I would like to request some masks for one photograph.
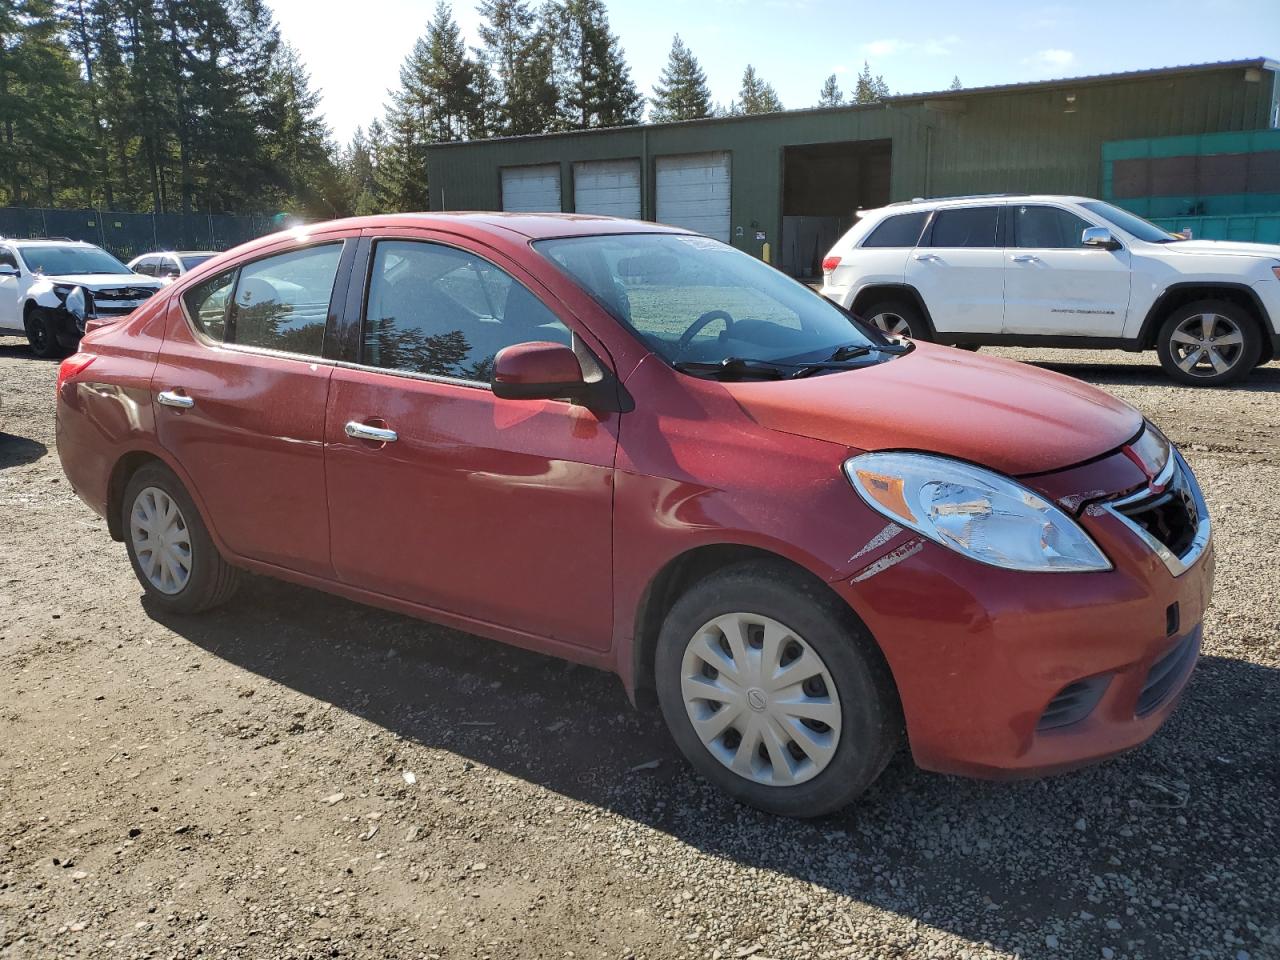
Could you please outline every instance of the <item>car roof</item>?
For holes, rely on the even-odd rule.
[[[97,245],[85,241],[66,239],[58,239],[48,238],[32,239],[10,238],[0,237],[0,242],[5,242],[20,246],[66,246],[71,245],[98,248]]]
[[[968,206],[1007,202],[1066,202],[1073,203],[1096,202],[1096,198],[1070,195],[1029,194],[1013,193],[995,193],[932,198],[915,198],[911,200],[892,203],[882,207],[858,211],[857,215],[861,218],[918,210],[930,210],[954,206]]]

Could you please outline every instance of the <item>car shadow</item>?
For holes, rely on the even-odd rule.
[[[1188,387],[1172,380],[1154,360],[1148,365],[1117,363],[1103,361],[1093,362],[1066,362],[1049,359],[1026,359],[1022,362],[1100,385],[1185,387],[1189,389],[1271,393],[1280,392],[1280,363],[1271,363],[1257,368],[1241,381],[1222,387]]]
[[[1094,956],[1119,937],[1086,915],[1122,916],[1128,940],[1142,943],[1143,931],[1169,933],[1168,903],[1221,903],[1217,864],[1248,875],[1240,860],[1253,857],[1266,875],[1266,844],[1254,847],[1280,803],[1275,742],[1258,734],[1276,729],[1280,702],[1274,694],[1280,671],[1224,657],[1205,656],[1178,710],[1154,741],[1125,756],[1069,775],[1033,781],[990,783],[922,773],[903,751],[867,795],[839,814],[812,821],[786,820],[739,806],[698,778],[680,758],[657,713],[632,710],[618,681],[609,675],[279,582],[252,577],[227,607],[199,618],[149,615],[216,657],[369,721],[408,741],[446,751],[671,835],[706,854],[800,880],[968,939],[1032,957],[1046,951],[1046,937],[1070,936],[1075,955]],[[1257,923],[1277,915],[1274,892],[1261,891],[1245,915]],[[1222,949],[1222,930],[1205,926],[1196,936]],[[1241,918],[1217,916],[1222,925],[1250,937]]]
[[[28,464],[39,460],[49,452],[46,445],[36,440],[6,433],[0,428],[0,470]],[[3,419],[3,409],[0,407],[0,423]]]

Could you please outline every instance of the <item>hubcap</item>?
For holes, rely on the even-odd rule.
[[[841,733],[841,706],[835,685],[821,657],[803,638],[776,620],[749,613],[729,613],[713,619],[696,632],[686,648],[682,664],[682,694],[689,719],[706,749],[723,765],[748,780],[774,787],[806,782],[824,770],[834,756]]]
[[[164,491],[155,487],[147,487],[140,491],[134,502],[130,519],[130,531],[132,543],[139,565],[150,584],[162,593],[172,595],[181,592],[189,582],[192,565],[192,554],[188,527],[176,502]]]
[[[1222,314],[1205,313],[1189,317],[1178,324],[1172,334],[1170,344],[1173,360],[1183,372],[1195,377],[1211,377],[1228,372],[1239,362],[1244,350],[1244,336],[1236,322]]]
[[[905,318],[898,314],[890,312],[882,312],[871,317],[870,322],[882,331],[892,336],[912,336],[909,324]]]

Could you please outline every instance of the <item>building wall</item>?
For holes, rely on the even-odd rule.
[[[559,162],[564,210],[573,210],[572,162],[592,159],[640,158],[644,172],[643,206],[646,219],[654,216],[654,156],[729,150],[732,164],[732,229],[734,245],[757,255],[761,254],[760,232],[775,250],[781,235],[783,150],[786,145],[872,139],[891,139],[891,197],[896,200],[924,196],[1025,191],[1098,195],[1101,188],[1101,146],[1105,140],[1255,129],[1270,126],[1278,91],[1274,70],[1254,70],[1259,80],[1248,81],[1245,68],[1235,66],[999,90],[950,93],[918,98],[895,98],[885,104],[598,131],[441,145],[428,151],[428,175],[432,210],[499,209],[501,166]]]

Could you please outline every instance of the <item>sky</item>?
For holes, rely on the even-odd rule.
[[[874,3],[820,0],[605,0],[614,32],[619,35],[637,85],[648,95],[667,59],[673,35],[678,33],[702,63],[715,100],[726,104],[736,96],[744,67],[749,63],[774,86],[787,109],[814,105],[825,77],[834,72],[847,92],[865,60],[896,94],[945,89],[956,75],[969,87],[1262,56],[1280,59],[1280,0],[1077,0],[1073,3],[993,0],[880,0]],[[436,0],[364,0],[330,16],[317,0],[270,0],[284,37],[299,51],[323,97],[323,108],[336,140],[346,142],[357,127],[382,114],[390,89],[397,85],[399,67],[432,16]],[[454,15],[471,44],[479,43],[474,0],[453,0]]]

